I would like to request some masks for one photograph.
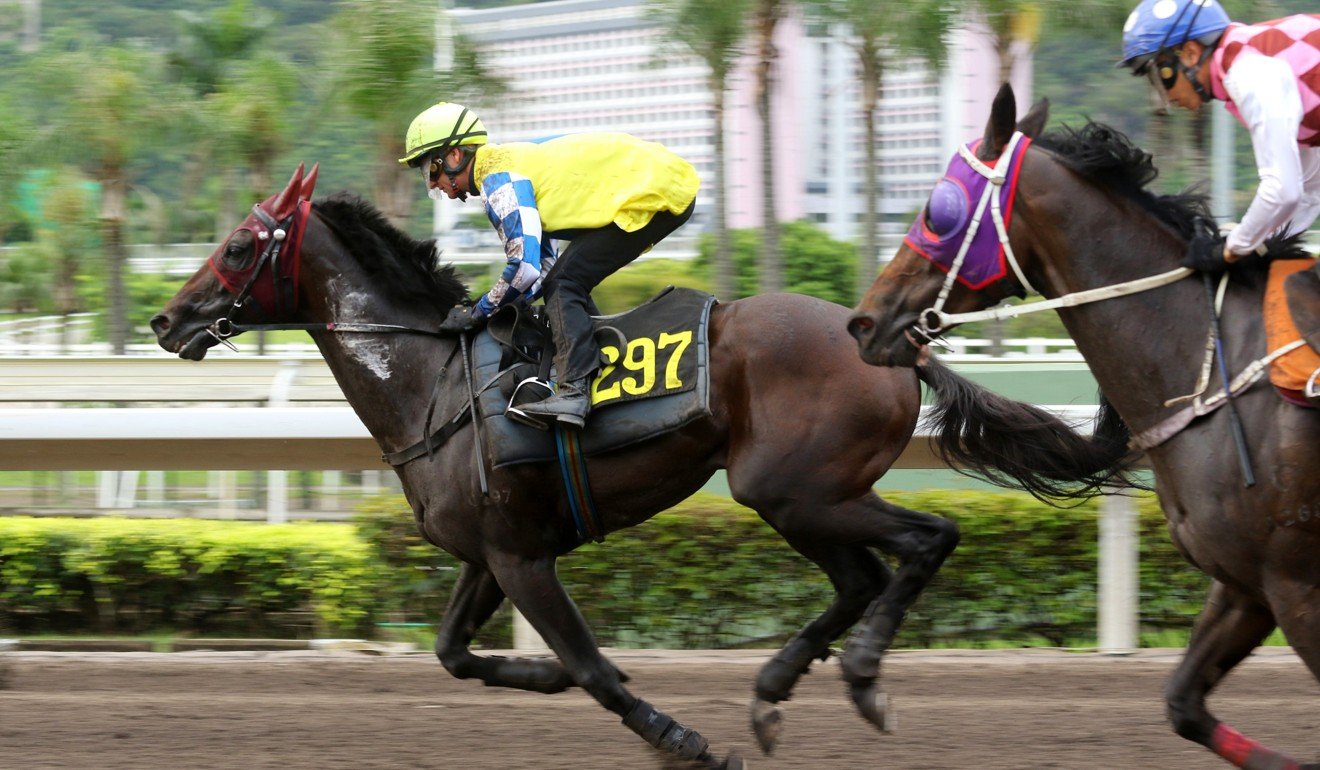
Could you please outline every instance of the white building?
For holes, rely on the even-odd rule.
[[[549,2],[483,10],[456,9],[447,13],[459,31],[478,45],[485,65],[509,81],[511,93],[489,103],[473,102],[496,143],[587,130],[619,130],[664,143],[693,163],[705,181],[694,220],[662,245],[690,251],[692,235],[709,224],[714,156],[712,100],[705,65],[670,38],[653,6],[644,0],[557,0]],[[809,24],[793,17],[779,24],[774,123],[777,216],[782,220],[811,219],[840,239],[856,238],[861,217],[864,153],[856,58],[844,28]],[[879,112],[882,217],[891,231],[904,230],[958,143],[980,134],[995,90],[998,67],[986,36],[964,30],[953,35],[946,74],[939,76],[918,63],[895,64],[885,76]],[[744,54],[730,79],[726,105],[725,179],[730,227],[761,226],[759,131],[754,101],[753,58]],[[1023,111],[1030,91],[1029,58],[1014,79]],[[456,206],[437,207],[439,228],[454,220]]]

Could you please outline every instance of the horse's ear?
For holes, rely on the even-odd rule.
[[[305,199],[310,200],[316,184],[319,171],[319,163],[315,163],[311,170],[302,181],[299,196],[300,199]]]
[[[984,139],[977,151],[977,157],[983,160],[993,160],[999,157],[1015,130],[1016,112],[1016,103],[1012,88],[1008,83],[1004,83],[999,90],[993,102],[991,114],[987,124]]]
[[[1049,103],[1048,98],[1041,98],[1017,124],[1017,130],[1028,137],[1034,139],[1043,131],[1049,116]]]
[[[300,163],[284,190],[278,195],[269,209],[269,213],[278,220],[284,219],[292,213],[294,207],[297,203],[305,168],[304,164]]]

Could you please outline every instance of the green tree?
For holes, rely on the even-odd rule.
[[[274,161],[287,146],[288,123],[297,89],[297,75],[286,58],[267,43],[272,29],[279,29],[277,15],[266,9],[253,7],[251,0],[233,0],[203,13],[186,10],[177,11],[179,38],[167,58],[170,74],[201,102],[200,109],[190,114],[188,159],[184,167],[184,195],[207,190],[206,180],[213,176],[218,194],[214,204],[214,238],[222,239],[233,228],[235,213],[244,209],[236,199],[241,187],[244,205],[269,196]],[[239,183],[240,166],[246,165],[249,172],[245,183]]]
[[[878,153],[879,136],[875,121],[884,75],[888,62],[895,58],[923,61],[937,70],[945,55],[944,41],[951,26],[950,6],[941,0],[914,0],[900,4],[885,4],[864,0],[813,0],[809,7],[812,13],[830,21],[847,25],[851,32],[853,47],[858,57],[860,74],[861,108],[864,130],[865,165],[862,241],[856,275],[855,297],[862,296],[875,278],[879,255],[878,214],[881,183]]]
[[[786,0],[756,0],[752,14],[756,54],[756,108],[759,120],[762,215],[763,234],[761,291],[776,292],[783,289],[783,266],[777,225],[777,187],[774,174],[775,156],[773,109],[772,95],[775,87],[775,63],[778,56],[773,38],[779,22],[784,17]]]
[[[232,64],[263,48],[262,44],[277,19],[269,10],[253,7],[251,0],[232,0],[227,4],[204,13],[187,10],[176,11],[180,29],[179,42],[168,54],[167,61],[173,77],[204,97],[219,90],[228,77]]]
[[[831,239],[824,230],[806,221],[782,222],[778,227],[784,257],[785,291],[819,297],[838,304],[851,305],[854,301],[854,273],[856,262],[856,247],[852,244]],[[730,230],[737,276],[736,291],[725,297],[739,298],[756,294],[763,265],[760,252],[762,243],[760,228]],[[715,254],[715,240],[712,234],[706,234],[700,239],[697,266],[701,271],[709,271],[713,265]]]
[[[94,248],[96,207],[95,188],[90,182],[79,177],[75,170],[68,169],[54,175],[51,187],[47,190],[43,206],[44,224],[38,231],[40,243],[48,244],[50,261],[52,304],[56,313],[66,317],[66,323],[61,326],[60,348],[62,352],[70,345],[67,317],[84,309],[77,288],[77,279]]]
[[[108,309],[108,335],[114,353],[124,353],[129,332],[124,281],[127,259],[125,224],[128,214],[130,189],[163,139],[171,123],[189,103],[185,95],[165,82],[162,56],[139,48],[106,44],[96,38],[72,37],[62,46],[47,45],[30,63],[32,93],[60,94],[47,108],[39,144],[43,160],[68,159],[100,186],[100,240],[105,258],[103,268]]]
[[[214,117],[218,129],[222,157],[238,158],[248,168],[247,197],[253,202],[262,200],[273,192],[274,163],[288,147],[291,127],[290,109],[298,89],[298,74],[291,63],[275,55],[261,54],[254,58],[234,63],[216,91],[207,98],[208,113]]]
[[[711,184],[715,200],[712,222],[713,239],[711,259],[713,264],[715,294],[723,298],[735,297],[735,268],[732,257],[733,247],[727,223],[727,192],[725,188],[725,135],[726,97],[729,75],[740,52],[749,10],[749,0],[659,0],[654,7],[672,34],[673,38],[702,60],[708,71],[708,82],[713,101],[714,169]]]
[[[35,133],[23,113],[14,102],[14,98],[0,92],[0,114],[6,117],[0,121],[0,242],[4,242],[6,233],[21,220],[21,213],[17,207],[18,202],[17,185],[28,165],[24,160],[32,155],[29,138]]]
[[[417,174],[399,166],[397,159],[402,153],[404,131],[413,117],[423,109],[438,101],[466,101],[479,94],[488,100],[500,95],[505,85],[480,66],[475,48],[460,36],[455,36],[452,66],[440,72],[436,68],[436,3],[426,0],[376,0],[370,3],[348,3],[334,20],[343,42],[333,48],[334,88],[337,101],[370,126],[369,145],[375,171],[373,198],[377,206],[396,223],[404,223],[414,209],[418,186]]]

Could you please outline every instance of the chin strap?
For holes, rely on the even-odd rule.
[[[1187,79],[1194,91],[1206,104],[1216,99],[1212,93],[1206,89],[1199,79],[1199,72],[1201,68],[1214,52],[1214,48],[1206,46],[1196,65],[1190,67],[1182,63],[1181,59],[1177,61],[1177,66]]]

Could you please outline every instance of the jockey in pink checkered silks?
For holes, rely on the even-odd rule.
[[[1217,98],[1249,129],[1261,180],[1256,195],[1240,223],[1223,240],[1194,239],[1186,265],[1212,271],[1260,249],[1267,238],[1278,232],[1293,234],[1307,230],[1320,214],[1320,16],[1301,14],[1251,25],[1232,22],[1216,0],[1142,0],[1125,23],[1123,65],[1150,78],[1159,96],[1180,107],[1194,110]],[[1312,347],[1320,347],[1320,267],[1313,267],[1286,280],[1287,301]]]

